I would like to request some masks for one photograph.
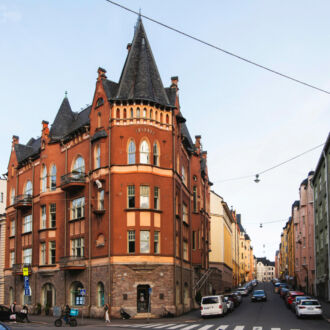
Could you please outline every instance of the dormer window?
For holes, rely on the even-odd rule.
[[[98,98],[96,103],[96,107],[98,107],[104,104],[104,102],[103,98]]]

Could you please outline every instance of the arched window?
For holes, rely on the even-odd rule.
[[[101,160],[100,158],[101,154],[100,145],[98,144],[95,148],[95,169],[100,168],[101,164]]]
[[[166,118],[166,124],[169,124],[169,115],[167,113]]]
[[[134,116],[133,108],[130,108],[130,117],[133,118]]]
[[[129,143],[128,152],[128,164],[135,164],[135,155],[136,149],[135,144],[133,140],[132,139]]]
[[[118,120],[120,117],[120,110],[121,109],[117,108],[117,111],[116,116]]]
[[[159,151],[157,142],[154,142],[153,149],[153,164],[157,166],[159,166]]]
[[[153,112],[151,108],[150,110],[150,119],[154,118],[153,117]]]
[[[56,301],[55,300],[55,290],[54,286],[50,283],[47,283],[43,285],[42,290],[41,303],[43,306],[47,306],[51,307],[55,306]]]
[[[71,286],[70,295],[71,293],[71,305],[77,306],[78,305],[84,305],[85,301],[85,297],[81,292],[84,287],[81,282],[73,282]]]
[[[11,190],[11,201],[10,199],[11,205],[14,204],[15,200],[15,190],[13,187]]]
[[[28,180],[25,186],[24,194],[27,195],[33,196],[32,195],[32,184],[30,180]]]
[[[97,295],[98,299],[97,303],[99,307],[105,306],[104,305],[104,286],[102,282],[99,282],[97,286]]]
[[[73,170],[75,172],[83,173],[85,172],[85,168],[84,159],[80,156],[78,156],[75,161],[74,163]]]
[[[56,189],[56,166],[54,165],[52,165],[50,172],[50,189],[51,191],[55,191]]]
[[[45,165],[43,163],[42,167],[41,180],[41,192],[45,192],[47,188],[47,169]]]
[[[149,146],[146,140],[143,140],[140,145],[140,163],[143,164],[149,164]]]
[[[126,119],[127,117],[127,112],[125,107],[123,110],[123,118]]]
[[[160,113],[160,123],[163,123],[163,115],[164,114]]]
[[[104,104],[104,102],[103,98],[98,98],[96,103],[96,107],[100,106]]]
[[[143,110],[143,117],[146,118],[147,116],[147,111],[145,107]]]
[[[155,111],[155,121],[158,121],[158,111]]]
[[[140,110],[141,109],[137,108],[136,113],[136,117],[139,118],[140,118]]]

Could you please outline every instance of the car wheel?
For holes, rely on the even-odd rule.
[[[56,319],[54,323],[56,327],[61,327],[62,325],[62,320],[61,319],[57,319],[57,321]]]

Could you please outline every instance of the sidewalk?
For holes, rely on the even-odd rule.
[[[323,300],[319,299],[318,300],[320,303],[322,307],[323,315],[324,318],[328,320],[329,323],[330,321],[330,302],[327,302]]]

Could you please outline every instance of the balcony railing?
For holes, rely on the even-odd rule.
[[[83,270],[86,268],[86,264],[85,257],[69,256],[65,257],[61,257],[59,262],[60,266],[61,269],[74,270]]]
[[[15,208],[19,208],[32,207],[32,195],[30,194],[23,194],[21,195],[17,195],[14,200],[14,206]]]
[[[29,276],[32,272],[32,269],[31,264],[27,264],[22,263],[18,264],[13,264],[12,269],[13,274],[19,275],[23,275],[23,268],[28,268],[28,270]]]
[[[64,190],[70,189],[72,187],[81,187],[85,185],[86,180],[86,176],[84,172],[73,171],[62,176],[61,177],[61,188]]]

